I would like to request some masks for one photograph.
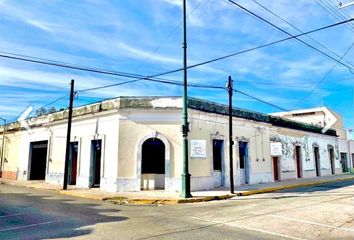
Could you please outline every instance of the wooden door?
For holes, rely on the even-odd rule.
[[[272,158],[273,160],[273,169],[274,177],[274,181],[279,181],[279,174],[278,161],[278,157],[274,157]]]
[[[300,151],[301,153],[301,148],[300,146],[296,146],[295,149],[295,155],[297,170],[297,177],[299,178],[303,177],[301,175],[302,171],[301,164],[301,156]]]

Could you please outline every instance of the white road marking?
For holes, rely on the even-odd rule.
[[[295,237],[288,235],[278,233],[274,232],[267,231],[263,230],[250,227],[243,226],[241,225],[237,225],[230,223],[226,224],[229,225],[240,228],[242,228],[254,231],[268,234],[273,235],[279,236],[290,239],[303,240],[308,240],[304,238]]]
[[[20,229],[24,228],[37,226],[49,224],[56,222],[58,221],[48,221],[46,222],[39,223],[27,225],[15,227],[3,229],[0,229],[0,233],[1,232],[7,231]]]
[[[352,228],[348,228],[338,227],[326,224],[323,224],[316,222],[305,220],[288,217],[274,214],[261,213],[257,212],[251,212],[254,214],[268,216],[276,217],[285,219],[298,222],[306,223],[319,226],[335,229],[337,229],[347,231],[354,232],[354,229]]]
[[[192,217],[192,218],[200,220],[217,224],[225,225],[234,227],[241,228],[254,231],[268,234],[273,235],[279,236],[290,239],[301,240],[307,240],[307,239],[295,237],[288,235],[263,230],[250,227],[242,226],[243,225],[238,225],[229,221],[224,222],[209,220],[204,219],[197,217]],[[235,221],[243,219],[241,218],[239,219],[234,219],[231,221]]]
[[[25,213],[18,213],[14,214],[11,214],[0,216],[0,218],[12,217],[13,216],[23,215]]]
[[[347,231],[354,232],[354,229],[350,228],[346,228],[333,226],[331,225],[323,224],[316,222],[305,220],[298,219],[284,216],[271,214],[267,216],[269,216],[281,218],[293,221],[299,222],[306,223],[319,226],[335,229],[337,229]]]

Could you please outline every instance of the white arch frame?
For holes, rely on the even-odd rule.
[[[139,178],[139,183],[141,180],[141,176],[142,156],[142,146],[145,141],[151,138],[156,138],[160,140],[164,143],[165,147],[165,189],[166,187],[166,179],[170,177],[170,144],[168,140],[162,135],[157,132],[154,132],[147,135],[146,135],[138,141],[136,152],[137,152],[136,171],[136,176],[138,180]]]

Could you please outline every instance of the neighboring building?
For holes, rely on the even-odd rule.
[[[339,139],[338,138],[339,151],[342,167],[343,172],[349,172],[354,166],[354,143],[347,134],[346,130],[343,125],[343,120],[341,116],[337,113],[333,111],[326,107],[320,107],[318,108],[302,109],[293,111],[272,113],[271,115],[289,119],[292,120],[305,123],[316,125],[322,128],[329,127],[335,129],[338,135]]]
[[[182,120],[182,99],[178,97],[122,97],[74,108],[70,150],[69,179],[70,184],[86,188],[95,187],[114,192],[119,191],[139,191],[143,189],[163,189],[167,191],[179,191],[181,187],[181,180],[183,152],[181,128]],[[234,152],[234,181],[235,185],[269,182],[280,180],[321,176],[343,173],[339,157],[337,132],[332,129],[323,134],[320,127],[293,121],[278,117],[236,108],[233,110]],[[8,126],[5,151],[6,161],[3,167],[3,177],[21,180],[29,180],[42,179],[49,183],[63,184],[63,176],[67,122],[67,110],[27,120],[32,129],[28,131],[22,128],[18,122]],[[220,187],[229,185],[228,136],[228,106],[193,98],[189,98],[188,105],[190,126],[189,139],[189,171],[191,175],[191,191]]]
[[[343,121],[341,116],[337,113],[333,111],[326,107],[319,107],[317,108],[303,109],[286,112],[281,112],[271,113],[271,115],[280,117],[285,118],[296,121],[310,124],[318,126],[323,128],[330,124],[329,127],[335,129],[339,137],[343,139],[347,139],[346,131],[343,126]]]

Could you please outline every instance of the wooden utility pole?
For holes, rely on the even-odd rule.
[[[233,168],[233,133],[232,114],[232,106],[233,86],[233,81],[231,77],[229,75],[227,87],[229,96],[229,172],[230,178],[229,176],[230,182],[230,193],[233,194],[234,194],[234,187]]]
[[[68,167],[69,161],[70,155],[69,157],[70,151],[70,146],[71,130],[72,116],[72,112],[74,96],[74,81],[72,78],[71,83],[70,95],[69,104],[68,121],[67,132],[66,145],[65,164],[64,169],[64,173],[63,190],[65,190],[67,189],[68,177]]]

